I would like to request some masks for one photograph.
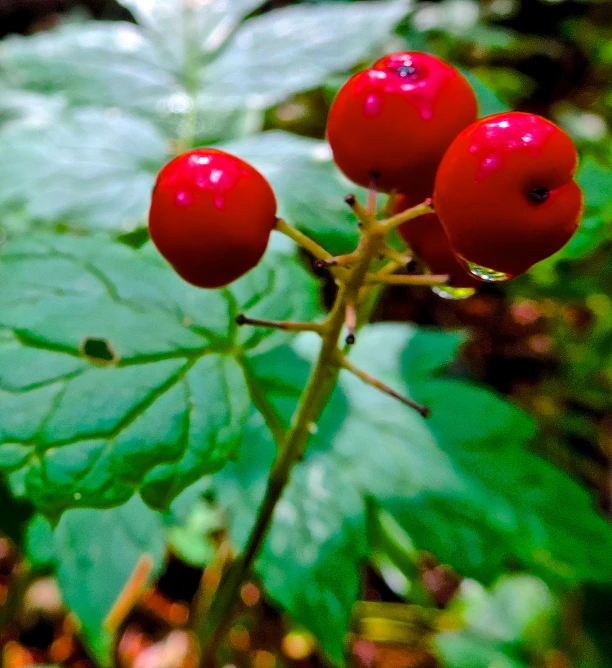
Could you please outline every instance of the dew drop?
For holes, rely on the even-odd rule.
[[[487,268],[469,261],[463,258],[459,258],[464,264],[468,272],[475,277],[485,282],[502,282],[513,278],[513,275]]]
[[[408,65],[403,65],[397,68],[397,73],[400,77],[413,79],[418,78],[418,74],[417,70],[414,66]]]
[[[442,298],[450,300],[460,300],[468,298],[477,292],[475,288],[457,288],[450,286],[436,286],[431,288],[435,294]]]

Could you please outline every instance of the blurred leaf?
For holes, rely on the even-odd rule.
[[[183,524],[170,527],[168,531],[168,543],[174,551],[182,560],[191,565],[202,568],[206,566],[215,557],[215,544],[211,537],[211,533],[222,529],[224,525],[222,516],[201,499],[192,507],[191,511]]]
[[[120,3],[130,10],[136,19],[146,30],[172,70],[179,75],[189,76],[191,70],[203,64],[222,46],[244,17],[263,4],[266,0],[208,0],[204,2],[180,0],[119,0]]]
[[[261,128],[264,109],[296,92],[321,85],[327,77],[371,56],[409,8],[405,0],[291,7],[270,12],[240,24],[242,18],[262,3],[258,0],[241,0],[186,3],[182,0],[126,0],[125,5],[134,11],[142,27],[122,22],[86,22],[62,27],[30,37],[13,37],[3,43],[3,59],[0,68],[0,129],[0,177],[5,189],[3,209],[15,217],[18,211],[43,224],[64,224],[77,229],[102,228],[125,234],[143,226],[155,174],[176,148],[169,140],[180,140],[182,147],[251,134]],[[14,222],[7,227],[17,230],[22,226]],[[36,102],[36,114],[27,108]]]
[[[147,503],[163,509],[183,489],[206,473],[220,468],[232,454],[243,429],[250,402],[242,359],[243,349],[266,347],[266,330],[239,330],[232,321],[243,307],[260,317],[307,319],[316,316],[315,283],[290,256],[272,250],[260,265],[226,291],[201,291],[182,282],[149,245],[139,251],[95,238],[42,236],[5,245],[0,256],[0,281],[5,286],[0,297],[0,340],[0,468],[11,471],[24,469],[27,494],[40,511],[55,517],[70,506],[89,505],[101,507],[122,503],[139,489]],[[277,331],[269,337],[280,343],[289,336]],[[279,303],[278,292],[289,296]]]
[[[105,666],[111,662],[111,638],[103,623],[141,558],[146,556],[152,560],[153,576],[160,570],[165,550],[163,517],[147,507],[137,495],[122,506],[108,510],[78,509],[65,512],[54,531],[39,515],[30,524],[29,556],[40,562],[42,549],[49,555],[54,555],[54,569],[65,601],[81,622],[84,637]]]
[[[13,37],[4,41],[0,69],[0,81],[16,89],[21,88],[35,93],[47,95],[61,93],[73,106],[113,107],[147,116],[154,116],[162,100],[182,90],[167,68],[167,63],[137,26],[123,22],[90,22],[69,24],[28,37]]]
[[[482,577],[486,572],[495,573],[512,559],[552,580],[563,579],[572,582],[583,580],[609,581],[611,572],[612,527],[597,511],[590,495],[561,471],[525,448],[533,433],[533,423],[526,415],[488,391],[463,381],[442,377],[424,378],[421,374],[427,359],[425,351],[433,349],[427,338],[458,340],[454,335],[421,330],[411,341],[404,354],[405,377],[416,398],[433,409],[429,424],[440,446],[452,460],[455,470],[465,480],[464,509],[458,502],[454,507],[457,516],[453,525],[434,535],[415,512],[403,514],[409,531],[417,541],[416,530],[427,542],[425,547],[464,573]],[[402,345],[402,337],[397,330],[395,345],[390,336],[380,350],[390,351]],[[432,358],[432,368],[438,368],[440,358],[435,352]],[[477,515],[480,528],[474,532]],[[564,508],[568,511],[560,515],[558,508]],[[461,550],[461,540],[468,541]]]
[[[552,263],[562,258],[577,259],[584,257],[595,250],[602,244],[610,240],[610,223],[599,216],[590,216],[583,218],[577,231],[568,244],[557,254],[553,258]]]
[[[603,165],[591,157],[587,157],[581,161],[577,178],[578,182],[583,190],[585,199],[585,205],[591,209],[601,210],[608,215],[612,215],[612,168]]]
[[[26,90],[49,100],[64,98],[71,106],[113,108],[115,115],[120,111],[154,122],[158,130],[170,138],[209,141],[260,129],[261,117],[253,118],[253,111],[228,105],[217,99],[213,104],[203,101],[203,106],[196,108],[196,98],[201,82],[203,62],[199,54],[200,43],[198,33],[190,37],[195,50],[181,47],[179,60],[188,59],[185,63],[173,63],[173,59],[148,31],[126,22],[92,22],[68,25],[30,37],[14,37],[4,42],[2,62],[0,66],[0,85],[6,88],[3,97],[13,100],[12,107],[21,102]],[[176,13],[184,3],[165,1],[158,6]],[[198,5],[204,11],[212,6],[221,7],[221,2]],[[230,3],[224,3],[226,11],[231,13]],[[18,88],[24,89],[20,97]],[[174,34],[166,30],[168,37]]]
[[[514,644],[517,650],[544,652],[553,646],[554,637],[559,609],[559,604],[550,590],[542,580],[530,574],[504,575],[496,581],[489,592],[477,582],[467,579],[462,582],[460,591],[451,604],[451,611],[457,612],[463,620],[469,633],[501,649],[505,645]]]
[[[354,63],[370,58],[388,37],[399,20],[408,13],[409,5],[405,0],[378,2],[356,2],[349,4],[321,3],[315,6],[299,5],[276,10],[251,19],[243,25],[218,58],[211,63],[207,71],[208,90],[204,88],[204,93],[217,101],[230,100],[242,105],[269,107],[293,93],[317,87],[332,73],[349,69]]]
[[[221,147],[250,162],[263,172],[270,181],[275,191],[279,204],[279,214],[289,222],[310,235],[333,254],[347,253],[354,249],[359,237],[356,219],[344,201],[347,192],[354,192],[364,198],[364,190],[353,185],[338,171],[333,162],[330,148],[325,142],[301,137],[280,131],[269,131],[251,138],[226,144]]]
[[[129,116],[117,111],[97,109],[81,109],[65,112],[58,117],[49,116],[40,122],[13,123],[0,133],[0,179],[3,189],[3,201],[0,205],[8,209],[24,207],[31,218],[48,224],[63,223],[75,228],[101,228],[127,232],[144,225],[156,173],[168,156],[166,143],[156,128],[147,121]]]
[[[508,111],[508,105],[503,102],[491,88],[490,88],[474,74],[467,70],[461,69],[462,73],[467,79],[474,90],[479,103],[479,117],[483,117],[503,112]]]
[[[55,562],[56,556],[53,541],[53,529],[47,520],[41,514],[37,514],[32,517],[27,526],[24,550],[28,560],[35,568],[42,569],[52,568]]]
[[[479,638],[464,632],[448,632],[437,635],[435,642],[437,650],[444,662],[445,668],[528,668],[527,664],[498,650],[493,646],[484,642]]]

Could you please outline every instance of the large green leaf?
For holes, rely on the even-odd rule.
[[[149,245],[139,251],[99,239],[68,236],[40,237],[7,244],[0,255],[0,282],[5,286],[0,296],[0,468],[24,471],[27,496],[46,514],[57,515],[70,506],[112,506],[126,501],[138,487],[147,503],[162,508],[184,488],[205,474],[222,466],[235,449],[250,406],[248,369],[242,361],[245,349],[262,350],[288,336],[279,332],[270,335],[271,344],[263,330],[239,330],[232,321],[243,308],[263,318],[313,318],[318,312],[315,284],[290,255],[272,249],[260,266],[232,286],[231,291],[201,291],[182,282]]]
[[[125,22],[92,22],[69,24],[27,38],[13,37],[4,42],[0,71],[1,81],[14,87],[45,94],[61,93],[73,106],[115,107],[153,117],[160,101],[180,91],[178,83],[167,68],[167,64],[139,27]]]
[[[149,36],[167,60],[167,65],[178,74],[188,74],[190,70],[203,64],[220,48],[245,16],[263,4],[265,0],[208,0],[204,2],[197,2],[182,0],[120,0],[120,3],[130,10],[140,25],[145,28]]]
[[[405,512],[404,519],[427,540],[430,548],[465,572],[482,576],[484,567],[489,568],[498,554],[500,567],[511,559],[552,579],[609,581],[612,571],[612,527],[596,509],[594,501],[585,490],[560,470],[528,450],[528,443],[533,433],[533,424],[525,415],[492,393],[462,380],[445,377],[440,374],[441,358],[440,349],[449,351],[460,339],[449,333],[422,330],[411,341],[403,356],[405,378],[417,398],[432,408],[430,427],[440,446],[452,460],[455,468],[465,482],[467,492],[455,507],[459,517],[463,516],[461,532],[471,540],[462,546],[456,521],[434,535],[427,524],[410,512]],[[401,333],[390,331],[384,350],[402,347]]]
[[[146,555],[151,559],[153,567],[152,575],[156,574],[162,565],[165,549],[163,516],[147,507],[137,495],[122,506],[108,510],[78,509],[67,511],[53,530],[41,516],[34,517],[29,528],[28,557],[38,564],[44,551],[46,561],[52,565],[66,603],[79,619],[86,640],[105,665],[110,665],[111,639],[104,627],[104,621],[140,559]]]
[[[329,656],[340,663],[342,638],[347,630],[348,611],[358,592],[355,576],[364,553],[364,506],[367,498],[392,513],[411,536],[417,548],[429,550],[464,574],[491,580],[512,562],[555,581],[610,580],[612,572],[612,528],[596,511],[588,494],[567,476],[526,450],[534,429],[528,416],[485,388],[442,374],[462,339],[458,334],[382,323],[362,329],[351,355],[355,362],[396,389],[410,394],[433,409],[430,421],[349,375],[341,375],[340,389],[332,397],[312,439],[305,461],[298,464],[274,517],[273,524],[257,568],[269,593],[298,621],[317,634]],[[253,415],[255,423],[243,440],[238,461],[217,474],[216,486],[222,504],[228,509],[233,537],[238,545],[245,543],[276,450],[259,414]],[[303,362],[292,361],[291,352],[278,349],[246,358],[250,377],[258,388],[258,402],[284,429],[307,370]],[[502,656],[494,646],[472,647],[469,638],[448,636],[444,643],[467,643],[465,665]],[[297,340],[297,349],[310,360],[316,347],[310,334]],[[308,593],[315,584],[319,588],[320,608],[314,610]],[[350,586],[339,599],[342,584],[332,574],[346,572]],[[300,558],[303,554],[321,555],[308,565]],[[337,504],[348,519],[338,525]]]
[[[333,72],[346,70],[356,63],[372,56],[388,38],[394,27],[408,11],[408,5],[404,0],[375,2],[356,2],[349,4],[322,3],[315,6],[299,5],[273,11],[251,19],[245,23],[218,58],[211,63],[206,73],[209,86],[203,92],[216,100],[231,100],[240,105],[248,104],[265,108],[283,99],[292,93],[317,87]]]
[[[120,22],[88,22],[64,26],[30,37],[14,37],[4,42],[0,72],[0,176],[5,193],[0,209],[15,215],[16,210],[43,224],[66,224],[74,228],[102,228],[124,233],[143,226],[155,173],[178,147],[182,147],[252,134],[261,128],[264,109],[292,94],[321,84],[329,75],[370,57],[407,10],[407,3],[394,1],[291,7],[240,22],[262,3],[258,0],[220,0],[198,3],[170,0],[151,2],[125,1],[141,22],[141,26]],[[27,108],[35,102],[38,110],[35,115]],[[323,218],[322,205],[312,217]]]
[[[126,232],[144,225],[156,172],[169,156],[167,143],[155,126],[147,120],[128,115],[119,111],[87,108],[46,115],[34,122],[27,119],[9,124],[0,134],[0,181],[2,185],[2,199],[0,209],[23,208],[31,219],[43,222],[60,222],[76,229],[91,227]]]

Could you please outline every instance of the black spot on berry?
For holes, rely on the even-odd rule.
[[[550,194],[550,192],[547,188],[543,187],[533,188],[528,194],[528,195],[531,200],[536,203],[541,203],[547,200]]]

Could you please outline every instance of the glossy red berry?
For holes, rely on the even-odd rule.
[[[553,254],[566,244],[577,229],[582,209],[582,192],[573,179],[577,163],[576,149],[568,135],[548,120],[536,115],[517,112],[507,112],[479,120],[463,131],[450,146],[442,161],[435,181],[434,206],[455,253],[474,265],[472,270],[487,280],[500,280],[523,273],[536,263]]]
[[[433,274],[449,274],[451,278],[451,284],[453,288],[478,288],[482,283],[471,276],[455,256],[442,226],[436,214],[431,213],[408,221],[398,228],[400,235],[417,256],[427,265]],[[395,211],[399,213],[419,203],[403,195],[396,197]]]
[[[477,118],[477,102],[469,83],[457,70],[434,56],[416,52],[403,52],[389,55],[379,60],[369,69],[355,75],[341,88],[330,110],[327,129],[327,135],[336,163],[349,179],[367,188],[374,176],[377,188],[382,191],[396,189],[421,199],[431,195],[436,171],[443,154],[457,134]]]
[[[149,216],[149,229],[152,240],[160,252],[182,278],[196,286],[206,288],[217,288],[232,282],[250,270],[259,262],[265,251],[276,219],[276,200],[270,184],[255,168],[237,157],[215,149],[197,149],[181,155],[169,162],[160,172],[153,193]]]

